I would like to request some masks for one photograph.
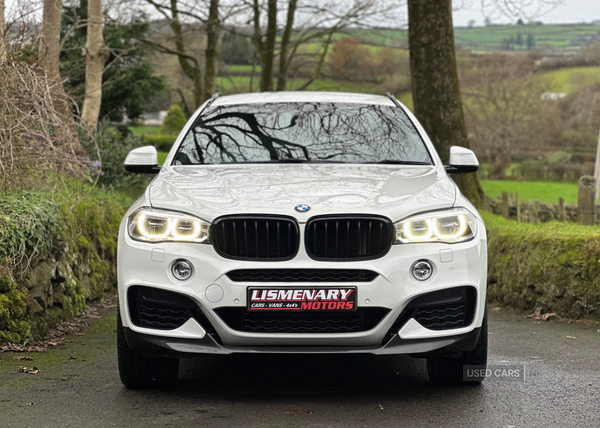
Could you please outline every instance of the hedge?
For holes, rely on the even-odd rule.
[[[554,312],[561,316],[574,319],[585,318],[600,319],[600,235],[600,228],[593,226],[583,226],[578,224],[553,222],[541,224],[532,224],[520,223],[485,212],[483,214],[488,236],[488,302],[529,310],[540,307],[543,312]]]
[[[145,135],[144,138],[145,142],[149,144],[154,146],[158,151],[165,152],[169,152],[173,145],[177,137],[176,135]]]

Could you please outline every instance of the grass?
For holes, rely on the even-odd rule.
[[[535,200],[550,203],[558,203],[559,197],[562,197],[566,203],[572,204],[577,203],[578,191],[578,183],[543,182],[523,181],[499,180],[482,180],[481,183],[485,193],[492,198],[496,198],[501,197],[502,192],[514,193],[518,192],[522,201]]]
[[[151,126],[131,126],[129,128],[133,134],[137,136],[152,135],[160,135],[160,129],[159,127]]]
[[[166,159],[168,153],[164,152],[158,152],[158,165],[162,165]]]

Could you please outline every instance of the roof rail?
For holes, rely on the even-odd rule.
[[[220,95],[220,93],[216,92],[218,93],[213,94],[206,103],[200,112],[199,115],[203,113],[206,109],[210,107],[213,103]]]
[[[396,106],[401,107],[401,103],[397,100],[395,96],[388,92],[387,91],[385,95],[396,105]]]

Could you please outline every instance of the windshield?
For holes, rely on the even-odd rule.
[[[274,162],[337,162],[360,163],[392,163],[426,165],[433,164],[427,148],[408,117],[401,108],[393,106],[333,103],[303,103],[276,103],[236,105],[216,107],[198,118],[176,152],[173,165]]]

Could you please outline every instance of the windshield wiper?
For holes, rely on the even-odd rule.
[[[374,164],[388,164],[407,165],[418,165],[431,166],[433,165],[429,162],[419,161],[413,161],[395,160],[391,160],[387,159],[389,160],[385,160],[374,162],[367,162],[365,163]]]

